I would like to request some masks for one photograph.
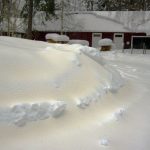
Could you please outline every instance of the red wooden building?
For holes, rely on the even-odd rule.
[[[71,39],[78,39],[85,40],[89,41],[90,46],[97,47],[98,47],[98,41],[103,38],[108,38],[112,39],[116,46],[116,49],[121,49],[125,48],[126,49],[131,48],[132,36],[144,36],[147,34],[143,32],[134,32],[129,29],[124,27],[124,25],[119,22],[113,20],[113,19],[105,17],[99,16],[93,13],[81,13],[79,14],[74,14],[69,16],[64,23],[63,27],[64,25],[63,31],[64,29],[64,34],[68,35]],[[60,33],[61,27],[61,23],[60,18],[56,20],[47,21],[44,25],[39,26],[39,25],[34,27],[35,31],[33,32],[34,38],[34,39],[39,40],[45,41],[45,35],[48,33]]]

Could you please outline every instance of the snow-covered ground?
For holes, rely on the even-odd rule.
[[[131,54],[127,52],[123,53],[115,51],[109,52],[103,52],[99,53],[96,49],[85,46],[77,45],[71,45],[51,44],[44,42],[33,41],[4,37],[0,37],[0,67],[1,71],[0,78],[0,97],[1,101],[0,106],[0,146],[2,150],[50,150],[101,150],[105,149],[112,150],[149,150],[150,144],[149,140],[150,136],[150,121],[149,117],[150,111],[150,103],[149,99],[150,95],[150,54]]]

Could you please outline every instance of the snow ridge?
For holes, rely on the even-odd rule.
[[[66,108],[66,104],[62,101],[53,101],[51,102],[34,103],[32,104],[26,103],[14,105],[15,106],[4,108],[0,108],[0,122],[8,123],[13,124],[19,127],[21,127],[25,126],[28,122],[32,122],[35,121],[48,119],[48,118],[52,117],[56,118],[62,115]]]

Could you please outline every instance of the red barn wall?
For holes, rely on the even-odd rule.
[[[92,46],[92,32],[67,32],[64,34],[68,35],[70,39],[78,39],[85,40],[89,41],[89,45]],[[132,36],[146,36],[146,34],[144,33],[135,33],[127,32],[129,33],[124,33],[124,48],[126,49],[131,48],[131,40]],[[33,32],[33,35],[35,40],[46,41],[45,36],[48,33],[56,33],[60,34],[60,32]],[[112,32],[96,32],[98,33],[102,33],[102,38],[109,38],[113,40],[114,38],[114,33]]]
[[[67,33],[63,33],[66,34],[68,36],[69,36],[70,39],[78,39],[90,41],[89,42],[90,47],[92,44],[92,33],[90,32],[65,32]],[[46,41],[45,36],[47,33],[56,33],[60,34],[60,32],[33,32],[33,35],[35,40]]]
[[[112,32],[102,32],[102,38],[108,38],[113,40],[114,36],[114,33]]]
[[[68,35],[70,39],[76,39],[85,40],[89,41],[89,45],[92,46],[92,33],[90,32],[68,32],[67,35]]]

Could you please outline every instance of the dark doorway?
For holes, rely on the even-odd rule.
[[[135,49],[150,49],[150,36],[133,36],[132,41],[132,48]]]

